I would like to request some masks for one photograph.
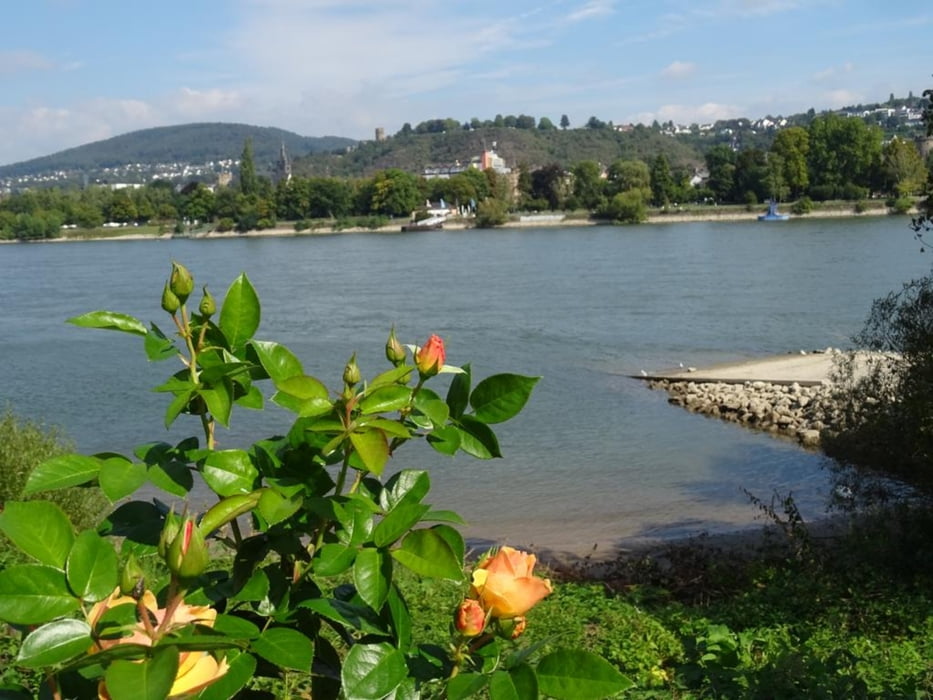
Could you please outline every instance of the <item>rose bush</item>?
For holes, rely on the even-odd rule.
[[[315,698],[464,698],[483,691],[493,698],[595,698],[619,692],[631,684],[603,659],[580,652],[556,651],[534,661],[532,652],[508,653],[504,646],[524,628],[523,614],[551,589],[548,582],[533,575],[535,559],[508,547],[481,563],[471,583],[465,576],[465,547],[458,514],[427,504],[431,476],[424,470],[389,470],[389,460],[407,443],[421,438],[442,456],[461,452],[483,460],[502,456],[493,426],[520,413],[538,378],[498,373],[473,384],[471,367],[448,366],[444,340],[433,334],[422,347],[401,345],[392,329],[384,350],[390,366],[367,379],[354,354],[347,362],[335,390],[328,389],[285,345],[255,337],[261,317],[259,297],[245,274],[233,281],[219,305],[205,287],[197,307],[188,308],[196,280],[184,266],[175,262],[159,301],[175,330],[171,333],[117,311],[95,311],[69,320],[77,326],[113,330],[141,337],[148,360],[181,364],[156,390],[166,395],[165,428],[189,416],[201,432],[175,443],[144,441],[130,454],[63,455],[42,463],[28,478],[26,494],[76,486],[99,488],[113,505],[96,530],[77,532],[59,507],[46,501],[7,502],[0,516],[0,530],[34,562],[0,570],[0,620],[16,626],[24,637],[16,663],[45,671],[49,697],[155,700],[181,694],[216,700],[271,688],[280,697],[309,694]],[[468,600],[452,624],[450,649],[422,643],[395,573],[400,566],[423,578],[455,582]],[[294,416],[281,432],[243,447],[218,448],[217,431],[230,425],[235,407],[261,410],[268,399]],[[212,499],[205,512],[195,514],[190,496],[196,485]],[[6,689],[5,697],[31,697],[38,689]],[[443,396],[437,380],[448,380]]]

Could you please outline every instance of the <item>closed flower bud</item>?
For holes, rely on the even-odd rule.
[[[201,315],[207,318],[213,315],[216,311],[216,304],[214,298],[208,291],[206,284],[203,288],[203,295],[199,305],[199,311]]]
[[[169,284],[171,290],[183,305],[194,289],[194,281],[192,276],[185,266],[173,261]]]
[[[178,297],[172,292],[168,282],[166,282],[162,295],[161,302],[161,307],[168,313],[173,315],[178,311],[180,304]]]
[[[354,352],[344,369],[343,376],[343,381],[348,387],[352,387],[361,381],[361,373],[356,361],[356,356]]]
[[[406,351],[397,338],[393,327],[390,332],[385,348],[385,355],[389,362],[396,366],[402,365],[406,358]]]
[[[460,634],[465,637],[475,637],[482,633],[486,624],[486,614],[479,602],[473,599],[466,599],[457,608],[454,618],[455,627]]]
[[[527,619],[523,616],[512,618],[499,618],[496,622],[496,631],[499,636],[505,639],[514,640],[523,634],[527,626]]]
[[[209,556],[206,543],[199,529],[189,516],[183,522],[175,538],[170,545],[166,562],[168,567],[172,574],[183,580],[195,578],[205,571],[209,563]]]
[[[162,532],[161,531],[158,547],[159,555],[165,560],[167,560],[169,548],[176,537],[181,527],[181,521],[179,517],[175,515],[173,508],[166,514]]]
[[[428,339],[424,346],[418,349],[415,356],[415,364],[420,374],[424,377],[431,377],[439,373],[444,364],[446,355],[445,351],[444,342],[439,336],[432,334]]]
[[[123,595],[127,595],[137,599],[142,595],[145,589],[144,574],[135,556],[131,553],[125,564],[121,573],[120,584],[120,591]]]

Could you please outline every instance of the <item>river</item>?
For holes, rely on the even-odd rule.
[[[258,337],[286,343],[303,361],[307,371],[335,387],[346,359],[356,351],[365,377],[385,368],[381,349],[393,324],[403,342],[420,343],[433,331],[445,337],[450,364],[472,363],[475,378],[506,371],[542,377],[525,412],[497,429],[505,458],[486,462],[441,456],[428,448],[400,451],[395,466],[431,469],[434,506],[457,509],[470,521],[465,533],[476,539],[582,554],[596,544],[603,552],[638,540],[731,530],[755,524],[758,513],[743,490],[763,498],[790,492],[809,518],[822,514],[829,484],[824,457],[787,442],[685,412],[628,375],[686,364],[696,366],[806,349],[847,347],[867,316],[872,300],[930,269],[902,217],[804,220],[769,225],[753,222],[339,235],[208,240],[108,241],[0,246],[0,402],[8,402],[19,415],[62,427],[82,451],[129,450],[134,444],[198,433],[191,421],[168,433],[160,425],[166,397],[148,390],[176,368],[146,361],[138,338],[66,325],[66,318],[99,308],[121,311],[168,326],[158,301],[172,258],[181,261],[220,298],[232,278],[245,270],[260,293],[264,311]],[[287,429],[289,415],[273,406],[269,411],[235,413],[232,430],[221,434],[222,447],[238,446]]]

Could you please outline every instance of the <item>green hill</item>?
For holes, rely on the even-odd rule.
[[[200,163],[239,158],[247,138],[252,138],[254,157],[257,167],[261,171],[271,168],[278,158],[283,142],[290,156],[301,156],[316,152],[347,148],[355,144],[355,140],[339,137],[305,137],[282,129],[231,123],[193,123],[183,125],[160,127],[136,131],[62,151],[50,155],[0,167],[0,177],[18,177],[58,171],[74,171],[91,172],[138,163]]]
[[[469,162],[470,158],[481,154],[485,147],[494,147],[511,168],[526,165],[533,169],[553,162],[568,167],[582,160],[593,160],[607,165],[621,158],[649,161],[663,152],[672,166],[690,167],[702,163],[703,157],[699,150],[677,138],[673,138],[646,127],[637,127],[627,132],[604,129],[543,130],[502,127],[485,127],[471,130],[457,130],[441,133],[397,135],[380,142],[368,141],[345,153],[318,153],[293,159],[293,172],[300,175],[359,176],[394,167],[417,173],[429,165],[449,164],[456,161]]]

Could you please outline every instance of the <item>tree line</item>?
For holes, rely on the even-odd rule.
[[[32,239],[57,237],[63,225],[91,229],[109,222],[120,224],[153,223],[181,230],[195,223],[212,225],[216,230],[248,230],[274,227],[279,220],[306,222],[316,219],[343,220],[352,217],[407,217],[432,201],[470,209],[485,226],[504,222],[510,211],[549,210],[585,210],[600,218],[634,223],[646,219],[648,207],[666,207],[688,203],[758,204],[773,198],[780,201],[862,200],[870,196],[884,196],[910,204],[910,197],[923,192],[933,159],[923,162],[915,142],[896,138],[885,143],[880,129],[857,119],[828,114],[815,117],[807,127],[794,126],[778,131],[769,149],[751,148],[736,150],[722,143],[705,153],[705,172],[671,164],[663,152],[649,161],[621,158],[607,165],[585,159],[566,169],[555,162],[534,168],[522,164],[513,175],[470,168],[447,179],[429,179],[392,167],[365,178],[297,177],[276,181],[257,175],[250,140],[245,140],[237,182],[215,189],[196,182],[179,189],[161,180],[139,188],[111,189],[103,185],[77,189],[36,189],[0,199],[0,238]]]

